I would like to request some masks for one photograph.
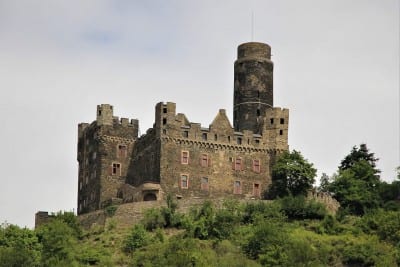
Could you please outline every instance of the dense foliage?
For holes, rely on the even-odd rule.
[[[345,212],[356,215],[362,215],[380,207],[389,210],[400,210],[399,199],[400,201],[400,181],[395,181],[390,184],[382,181],[379,175],[380,171],[376,167],[377,158],[369,150],[365,144],[361,144],[359,147],[354,146],[348,155],[342,160],[337,173],[331,177],[323,176],[321,182],[321,189],[330,193],[341,203],[342,212]]]
[[[312,188],[315,181],[316,171],[312,163],[310,163],[302,156],[300,152],[294,150],[291,152],[285,152],[280,155],[272,169],[272,183],[267,193],[267,198],[272,199],[278,197],[282,197],[290,195],[296,196],[299,195],[307,195],[308,190]]]
[[[0,267],[41,266],[214,266],[222,267],[255,266],[400,266],[400,167],[398,171],[398,180],[391,183],[382,182],[375,164],[376,160],[363,144],[360,148],[354,147],[350,153],[342,162],[337,174],[331,177],[324,175],[319,190],[332,193],[340,202],[343,207],[336,215],[329,213],[322,204],[304,196],[304,189],[310,187],[309,182],[314,180],[315,170],[298,152],[287,153],[279,162],[283,164],[273,170],[284,182],[277,192],[285,192],[275,200],[240,202],[234,199],[228,199],[219,207],[209,200],[183,214],[178,212],[176,203],[171,196],[167,196],[167,207],[147,210],[141,222],[128,229],[119,224],[114,215],[116,210],[114,207],[107,210],[108,217],[104,226],[97,225],[85,231],[80,226],[75,215],[67,212],[55,214],[53,220],[33,230],[4,223],[0,226]],[[303,190],[293,190],[292,184],[304,185]],[[295,182],[287,182],[296,177],[301,179]]]

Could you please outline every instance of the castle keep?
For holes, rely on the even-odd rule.
[[[176,113],[176,104],[171,102],[159,103],[155,106],[155,123],[143,136],[138,136],[139,120],[114,117],[113,106],[107,104],[97,105],[97,119],[90,124],[81,122],[78,126],[78,153],[77,157],[79,165],[78,194],[78,215],[103,208],[108,205],[130,202],[161,200],[167,193],[182,199],[197,198],[220,198],[230,196],[260,199],[271,182],[271,169],[278,154],[288,149],[288,129],[289,113],[288,109],[273,107],[273,63],[271,59],[271,48],[268,44],[251,42],[238,46],[238,56],[234,66],[234,102],[233,127],[227,116],[225,110],[221,109],[207,129],[196,123],[190,122],[183,113]]]

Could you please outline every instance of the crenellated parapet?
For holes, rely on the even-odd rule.
[[[264,115],[260,117],[262,132],[259,134],[249,130],[235,131],[231,123],[228,118],[224,109],[220,109],[213,121],[208,127],[203,127],[198,123],[190,122],[184,114],[180,113],[176,114],[176,103],[168,102],[166,103],[158,103],[156,106],[156,115],[155,130],[158,137],[166,137],[178,139],[184,139],[196,141],[213,142],[235,145],[240,145],[258,148],[288,150],[288,132],[289,110],[276,107],[266,109]]]

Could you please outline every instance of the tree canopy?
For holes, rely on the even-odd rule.
[[[267,194],[267,198],[283,197],[289,195],[307,195],[307,191],[311,189],[315,181],[316,171],[312,163],[309,163],[308,160],[303,157],[300,152],[293,150],[292,152],[286,151],[282,153],[272,168],[272,183],[269,191]]]

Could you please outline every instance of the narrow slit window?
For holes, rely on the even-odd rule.
[[[167,119],[165,118],[163,118],[163,124],[164,126],[167,122]]]
[[[253,185],[253,195],[257,197],[260,197],[261,195],[261,193],[260,184],[256,183]]]
[[[281,135],[283,135],[283,130],[280,130],[279,133]]]
[[[260,116],[260,109],[257,109],[257,116]]]
[[[214,141],[217,141],[218,139],[218,137],[216,133],[214,136]]]

